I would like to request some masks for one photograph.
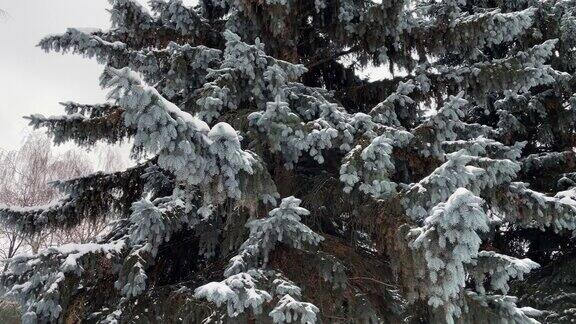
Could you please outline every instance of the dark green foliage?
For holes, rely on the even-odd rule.
[[[76,276],[56,283],[63,316],[56,308],[37,308],[45,298],[53,298],[52,276],[70,255],[66,250],[38,257],[42,262],[15,263],[5,276],[27,307],[26,316],[42,321],[78,316],[88,322],[181,322],[267,323],[284,312],[283,298],[294,298],[295,315],[327,323],[399,322],[530,323],[534,317],[550,322],[573,320],[572,235],[576,227],[576,80],[576,2],[572,0],[367,1],[345,0],[241,0],[203,1],[191,8],[176,0],[151,0],[151,12],[131,0],[112,0],[112,30],[88,32],[75,29],[43,39],[39,46],[48,51],[72,52],[94,58],[107,67],[100,83],[111,90],[108,105],[64,104],[66,115],[53,117],[29,116],[31,126],[46,128],[57,144],[69,141],[89,147],[98,142],[133,141],[133,156],[151,160],[118,173],[93,175],[54,184],[68,194],[60,203],[26,210],[0,209],[5,223],[31,233],[45,227],[72,227],[82,219],[115,218],[114,226],[90,253],[75,252],[81,262],[109,262],[103,272],[74,268]],[[384,80],[373,81],[358,76],[358,69],[382,66],[390,71]],[[34,283],[35,295],[22,292],[18,284],[40,272],[47,273]],[[290,228],[260,226],[271,220],[293,224]],[[523,257],[540,263],[526,283],[515,283],[537,266]],[[252,303],[235,302],[234,296],[245,296],[249,290]],[[510,279],[519,300],[507,294]],[[282,201],[281,209],[273,209],[279,197],[291,196]],[[541,314],[521,306],[531,306],[545,311]],[[308,240],[290,236],[302,232]],[[230,273],[237,265],[243,272]]]

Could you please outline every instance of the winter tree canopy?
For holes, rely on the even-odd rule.
[[[107,103],[63,103],[63,116],[29,115],[31,126],[46,129],[56,143],[70,142],[88,148],[99,142],[129,142],[138,164],[121,172],[97,173],[53,184],[67,195],[49,205],[31,208],[2,207],[0,217],[4,225],[32,234],[48,227],[70,229],[81,222],[115,216],[110,232],[91,243],[66,245],[12,258],[2,277],[7,296],[21,301],[24,323],[62,323],[79,319],[89,323],[502,323],[570,322],[576,319],[576,280],[573,236],[576,221],[576,0],[312,0],[202,0],[192,8],[177,0],[150,0],[147,8],[132,0],[110,0],[111,29],[72,28],[39,41],[44,51],[79,54],[105,65],[100,84],[109,92]],[[358,70],[370,67],[388,68],[387,78],[372,81],[359,76]]]

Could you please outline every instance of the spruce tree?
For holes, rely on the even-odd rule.
[[[64,103],[64,116],[29,116],[31,126],[48,130],[56,143],[71,142],[88,148],[98,142],[129,142],[138,164],[122,172],[98,173],[54,184],[67,195],[51,205],[22,209],[6,207],[0,211],[3,223],[30,234],[46,228],[71,228],[80,222],[113,216],[109,231],[93,243],[53,247],[38,254],[14,257],[2,278],[8,296],[21,300],[24,323],[60,323],[79,320],[89,323],[396,323],[400,322],[521,323],[575,321],[574,245],[571,236],[576,227],[576,78],[576,0],[338,0],[203,0],[190,8],[178,0],[150,0],[148,8],[132,0],[110,0],[111,30],[68,29],[64,34],[44,37],[39,44],[42,49],[94,58],[105,66],[100,83],[109,91],[108,102],[90,104]],[[389,77],[376,82],[358,77],[357,69],[372,66],[389,67]]]

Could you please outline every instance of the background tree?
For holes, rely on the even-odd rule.
[[[86,153],[76,149],[69,149],[61,153],[56,152],[47,136],[41,133],[31,133],[17,150],[7,151],[2,152],[0,159],[0,202],[4,205],[17,206],[22,208],[46,205],[62,197],[61,192],[50,184],[54,181],[70,179],[94,172],[94,162]],[[9,259],[21,253],[36,253],[52,246],[73,243],[88,243],[105,230],[106,222],[100,220],[93,222],[85,221],[70,229],[64,229],[48,228],[30,235],[26,235],[14,228],[6,227],[0,227],[0,255],[3,264]],[[110,171],[120,169],[125,163],[117,149],[100,149],[97,159],[98,164],[105,170]],[[20,317],[18,304],[8,299],[1,299],[0,304],[0,323],[18,323]]]
[[[24,322],[54,322],[81,319],[94,322],[303,322],[412,322],[533,323],[536,318],[552,322],[572,320],[570,286],[575,277],[565,270],[550,277],[551,266],[571,264],[576,211],[574,168],[576,4],[573,0],[517,1],[338,0],[297,1],[205,0],[190,8],[178,0],[150,0],[150,11],[132,0],[111,0],[111,30],[68,29],[64,34],[45,37],[38,46],[48,51],[72,52],[94,58],[106,66],[100,82],[110,91],[108,103],[91,105],[66,102],[64,116],[29,116],[30,124],[47,129],[56,144],[71,141],[82,146],[131,140],[133,156],[143,162],[123,171],[91,174],[56,184],[66,195],[59,201],[37,208],[1,210],[3,222],[25,233],[37,233],[49,228],[71,228],[82,223],[119,215],[109,233],[94,243],[54,247],[40,254],[13,258],[3,277],[10,295],[22,300]],[[358,78],[356,68],[369,65],[388,67],[392,76],[379,82]],[[514,285],[532,271],[538,283],[540,299],[518,285],[522,304],[509,294]]]
[[[0,173],[2,177],[2,182],[0,188],[0,201],[5,205],[24,207],[41,206],[49,203],[60,197],[60,193],[56,188],[52,188],[49,183],[56,180],[72,178],[84,173],[90,173],[92,168],[87,158],[72,151],[67,152],[60,156],[55,156],[52,150],[51,142],[47,137],[37,134],[31,134],[18,150],[5,152],[0,164]],[[5,231],[9,237],[8,249],[5,253],[7,258],[13,257],[24,243],[33,253],[37,253],[40,247],[52,244],[54,233],[52,229],[37,232],[33,235],[21,235],[8,227]]]
[[[55,152],[48,137],[40,133],[31,133],[26,139],[22,146],[16,150],[3,152],[0,161],[0,202],[5,205],[27,208],[45,205],[63,197],[61,192],[51,184],[55,181],[71,179],[94,172],[94,163],[87,154],[78,150],[70,149],[60,153]],[[74,242],[79,243],[86,243],[102,231],[107,223],[100,221],[98,222],[84,222],[71,229],[63,229],[47,228],[32,235],[24,235],[16,229],[7,227],[0,229],[3,238],[0,250],[3,260],[8,259],[23,251],[37,253],[41,249],[51,246]],[[122,158],[117,151],[108,149],[100,152],[99,163],[107,170],[119,169],[123,163]]]

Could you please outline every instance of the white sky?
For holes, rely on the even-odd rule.
[[[96,103],[104,101],[104,94],[98,84],[98,78],[102,68],[93,61],[74,55],[62,55],[58,53],[45,53],[35,45],[45,35],[65,32],[67,27],[94,27],[107,28],[110,23],[105,9],[108,5],[107,0],[0,0],[0,8],[6,11],[9,17],[0,21],[0,148],[10,149],[16,147],[21,141],[28,128],[22,116],[38,113],[46,115],[60,114],[64,112],[58,102],[63,101],[77,101],[83,103]]]

